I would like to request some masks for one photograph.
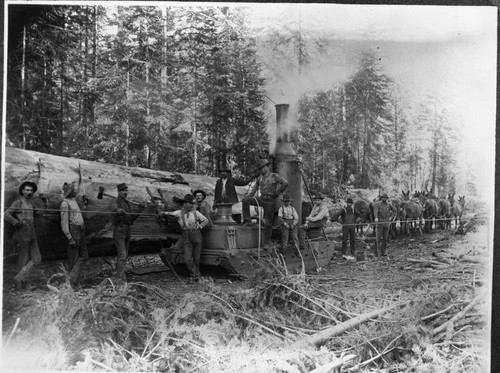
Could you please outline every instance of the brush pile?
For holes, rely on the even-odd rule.
[[[262,269],[248,287],[228,288],[207,280],[195,287],[186,285],[176,293],[162,287],[140,282],[121,283],[108,278],[94,288],[76,292],[63,284],[55,291],[43,293],[43,297],[23,295],[24,304],[9,315],[10,325],[4,321],[5,341],[2,353],[10,358],[4,362],[5,369],[74,369],[87,371],[208,372],[331,372],[366,372],[375,370],[381,372],[483,372],[486,368],[488,292],[478,279],[482,276],[482,263],[475,263],[477,273],[448,273],[442,269],[426,268],[426,273],[405,269],[409,262],[404,260],[395,263],[380,260],[362,263],[332,263],[327,270],[318,274],[290,274],[276,262],[274,271]],[[16,327],[12,326],[14,318],[21,320]]]

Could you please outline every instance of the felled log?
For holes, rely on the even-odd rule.
[[[307,338],[307,342],[315,347],[319,347],[325,343],[329,339],[342,334],[351,329],[359,325],[372,319],[376,318],[385,313],[391,310],[404,305],[400,303],[397,303],[387,307],[366,313],[353,318],[329,328],[323,330],[312,335]]]
[[[86,233],[89,238],[89,255],[107,255],[114,251],[112,241],[111,209],[115,198],[105,197],[98,199],[99,187],[104,187],[107,194],[117,196],[117,183],[127,183],[129,191],[128,199],[147,204],[142,216],[135,221],[132,227],[132,241],[145,243],[155,241],[174,240],[179,236],[180,228],[173,218],[166,227],[157,223],[155,216],[156,208],[146,190],[148,186],[159,198],[158,189],[162,191],[168,206],[159,206],[170,210],[180,207],[172,201],[174,196],[181,197],[193,190],[201,189],[207,192],[207,203],[212,204],[216,178],[201,175],[181,174],[89,161],[7,147],[5,155],[5,207],[9,207],[14,200],[19,197],[18,189],[21,183],[28,180],[36,182],[39,189],[32,200],[38,208],[43,209],[35,221],[36,231],[43,259],[57,258],[65,255],[67,241],[61,231],[58,211],[62,196],[62,187],[65,182],[69,183],[74,182],[79,196],[86,195],[89,201],[84,214]],[[12,239],[13,228],[6,222],[5,227],[4,249],[7,256],[12,250]],[[237,188],[241,199],[246,188]],[[159,250],[158,245],[147,245],[155,250]]]
[[[466,307],[456,314],[450,319],[438,327],[436,327],[433,331],[433,335],[435,336],[441,332],[445,331],[448,327],[453,327],[454,323],[463,318],[467,313],[470,310],[478,303],[487,295],[487,291],[483,291],[470,302]]]

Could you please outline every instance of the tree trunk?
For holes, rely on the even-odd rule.
[[[145,187],[149,187],[157,197],[159,188],[165,196],[170,210],[180,208],[173,200],[174,196],[181,197],[195,189],[201,189],[207,192],[207,203],[212,204],[216,179],[211,177],[186,174],[179,175],[168,172],[123,166],[63,157],[8,147],[5,153],[5,207],[9,206],[19,197],[18,190],[20,184],[27,180],[34,181],[39,186],[33,202],[40,208],[45,209],[37,219],[35,223],[39,245],[44,259],[64,256],[67,249],[67,240],[62,233],[59,224],[59,212],[49,210],[57,210],[62,200],[62,184],[75,182],[78,196],[86,195],[90,201],[84,213],[87,236],[91,238],[89,245],[90,254],[96,256],[113,250],[111,216],[110,212],[113,208],[114,198],[108,197],[98,198],[99,187],[105,187],[105,193],[117,196],[116,186],[120,183],[127,183],[129,190],[129,200],[148,204],[141,217],[134,222],[132,232],[132,240],[145,242],[176,239],[181,230],[174,219],[166,227],[156,224],[155,207],[150,201],[150,197]],[[5,231],[6,254],[12,249],[12,227],[7,222]],[[241,198],[244,192],[244,187],[237,187]]]

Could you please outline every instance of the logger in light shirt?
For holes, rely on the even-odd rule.
[[[291,235],[293,241],[295,253],[298,254],[299,250],[298,227],[297,227],[299,219],[297,212],[294,207],[290,204],[292,200],[287,194],[284,194],[282,198],[283,204],[278,210],[278,218],[280,223],[280,227],[282,238],[281,252],[284,254],[288,243],[289,236]]]
[[[68,270],[71,286],[77,289],[81,287],[79,280],[80,271],[88,258],[87,242],[86,241],[84,220],[79,205],[76,200],[76,193],[74,183],[64,183],[63,188],[63,199],[60,205],[61,228],[68,241]]]
[[[176,217],[182,229],[182,243],[184,260],[187,268],[190,273],[190,282],[197,282],[201,276],[200,269],[202,242],[202,238],[201,229],[209,223],[208,219],[201,213],[193,209],[195,202],[193,195],[187,193],[183,199],[174,197],[174,201],[182,204],[182,209],[171,212],[160,212],[158,216],[163,217],[167,215]]]

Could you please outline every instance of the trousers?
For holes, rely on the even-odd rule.
[[[73,283],[77,282],[82,268],[85,263],[88,259],[88,252],[86,238],[84,228],[77,225],[69,225],[71,235],[76,243],[75,247],[68,246],[68,268],[70,280]]]
[[[41,262],[41,256],[36,237],[35,230],[33,223],[27,223],[14,232],[13,239],[14,245],[16,246],[18,255],[18,267],[17,265],[18,272],[16,276],[18,278],[24,282],[28,281],[32,275],[35,269]]]
[[[284,226],[285,225],[280,225],[280,228],[282,237],[281,241],[282,247],[282,251],[284,252],[286,248],[288,243],[289,237],[290,235],[292,238],[293,243],[295,250],[299,250],[300,245],[299,244],[298,229],[299,228],[295,227],[292,229],[290,229]],[[291,220],[287,223],[291,224],[293,220]]]
[[[380,223],[377,225],[376,234],[376,241],[377,255],[381,254],[379,253],[381,252],[383,256],[386,253],[388,237],[389,236],[390,224],[389,222],[385,223]]]
[[[251,220],[250,209],[250,205],[254,206],[258,205],[263,208],[264,212],[264,216],[266,224],[265,227],[265,243],[270,243],[271,239],[275,208],[276,208],[276,200],[271,198],[255,197],[245,197],[242,201],[242,208],[243,220],[246,222]]]
[[[355,227],[354,225],[350,225],[348,226],[343,226],[342,229],[342,254],[346,254],[348,241],[349,239],[350,247],[350,253],[355,256]]]
[[[183,256],[184,258],[185,264],[189,272],[191,277],[198,278],[201,276],[200,271],[201,254],[202,244],[202,235],[199,229],[188,230],[183,228],[182,233]]]
[[[126,280],[125,274],[126,262],[128,256],[130,240],[131,236],[131,227],[127,225],[115,225],[113,229],[113,241],[117,251],[116,277],[123,280]]]

